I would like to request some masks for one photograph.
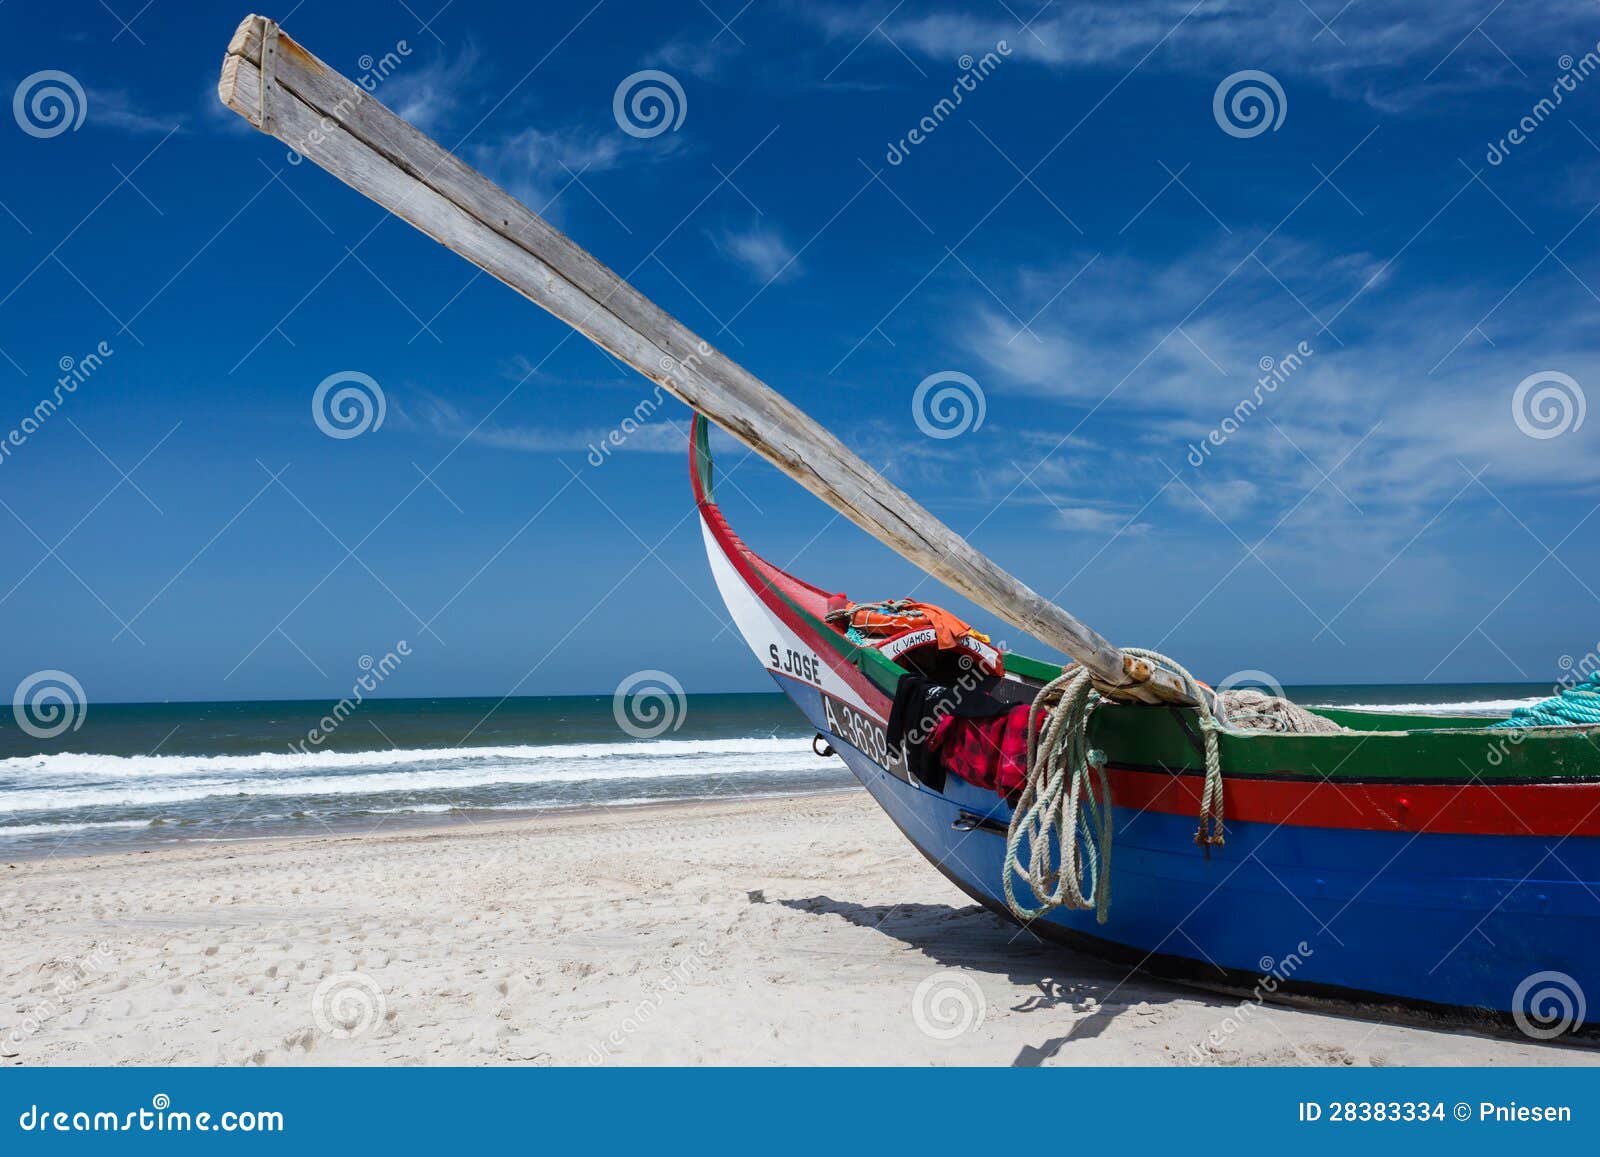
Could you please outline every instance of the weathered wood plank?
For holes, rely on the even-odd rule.
[[[250,16],[237,29],[224,61],[218,94],[224,104],[344,182],[529,298],[714,421],[874,537],[990,612],[1078,659],[1106,685],[1138,699],[1183,701],[1186,695],[1174,676],[1124,654],[1097,633],[1005,572],[887,480],[787,400],[694,334],[542,218],[387,109],[365,90],[333,71],[262,17]]]

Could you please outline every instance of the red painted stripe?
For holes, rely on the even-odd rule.
[[[1600,837],[1600,784],[1370,784],[1342,782],[1231,778],[1224,776],[1224,808],[1227,821],[1360,830],[1462,834],[1520,835],[1546,837]],[[1110,772],[1112,800],[1117,807],[1198,816],[1203,779],[1199,776],[1112,768]]]

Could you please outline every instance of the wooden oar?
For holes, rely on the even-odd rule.
[[[1173,674],[1132,657],[1001,569],[873,469],[795,406],[683,326],[554,227],[298,45],[269,20],[252,14],[240,25],[228,47],[218,90],[223,104],[363,194],[529,298],[702,413],[877,539],[995,615],[1070,655],[1125,698],[1186,703],[1185,687]]]

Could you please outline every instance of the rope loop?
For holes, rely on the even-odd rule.
[[[1095,687],[1087,670],[1073,663],[1039,693],[1029,725],[1027,778],[1014,808],[1008,831],[1003,890],[1011,912],[1026,923],[1059,908],[1095,910],[1098,923],[1108,920],[1113,814],[1105,752],[1089,747],[1089,725],[1095,709],[1107,699]],[[1218,735],[1231,729],[1232,720],[1219,720],[1213,712],[1213,697],[1184,667],[1168,657],[1152,650],[1129,648],[1123,653],[1151,660],[1182,678],[1195,705],[1203,738],[1205,776],[1195,843],[1207,851],[1225,843],[1223,787]],[[1289,713],[1311,714],[1281,700],[1272,700],[1273,722],[1251,721],[1248,726],[1287,731],[1304,726]],[[1018,879],[1026,883],[1032,902],[1019,898]]]

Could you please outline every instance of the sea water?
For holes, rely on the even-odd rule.
[[[0,855],[31,856],[189,840],[225,840],[369,830],[420,820],[685,800],[742,798],[848,790],[856,783],[838,757],[820,758],[811,750],[812,731],[783,696],[776,694],[687,695],[653,737],[637,738],[638,721],[619,716],[611,697],[369,700],[313,746],[304,741],[330,708],[322,700],[88,705],[77,727],[47,741],[32,737],[7,717],[0,729]],[[1532,684],[1291,687],[1290,695],[1302,704],[1503,715],[1550,692]]]

